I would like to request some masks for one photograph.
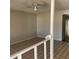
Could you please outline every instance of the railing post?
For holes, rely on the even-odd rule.
[[[37,59],[37,46],[35,46],[34,49],[34,59]]]
[[[53,35],[54,31],[53,33],[54,29],[53,31],[54,27],[54,14],[55,10],[54,12],[55,6],[55,0],[51,0],[51,7],[50,11],[51,9],[50,14],[50,33],[51,37],[50,42],[50,59],[53,59],[54,55],[52,54],[54,53],[53,50],[54,49],[53,46],[53,37],[54,33]]]
[[[46,45],[46,40],[44,43],[44,59],[47,59],[47,53],[46,48],[47,50]]]
[[[53,59],[54,55],[53,48],[54,50],[53,45],[53,38],[51,38],[50,41],[50,59]]]

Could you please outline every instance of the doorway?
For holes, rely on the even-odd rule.
[[[62,17],[63,17],[62,20],[62,41],[69,42],[69,15],[68,14],[64,14]]]

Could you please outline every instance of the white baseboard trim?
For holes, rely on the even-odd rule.
[[[47,36],[41,35],[37,35],[37,37],[45,38]]]
[[[55,39],[53,40],[62,41],[62,39],[61,39]]]
[[[36,37],[37,36],[33,36],[20,40],[15,41],[17,42],[11,42],[10,45],[15,45],[13,44],[19,43],[24,41],[29,40]]]

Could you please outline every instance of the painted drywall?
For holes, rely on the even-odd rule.
[[[67,20],[65,26],[66,33],[69,37],[69,20]]]
[[[69,14],[69,10],[58,10],[60,11],[55,11],[54,24],[54,40],[57,40],[62,41],[62,15],[65,14]]]
[[[36,36],[36,30],[37,32],[36,27],[37,27],[36,24],[37,26],[36,21],[36,14],[28,13],[20,11],[11,10],[10,14],[11,12],[10,17],[11,18],[10,21],[11,21],[10,24],[10,30],[11,34],[10,32],[11,36],[11,44],[14,44],[28,39],[32,38]]]
[[[50,33],[50,13],[49,12],[45,12],[43,13],[37,14],[37,36],[40,37],[44,37]]]

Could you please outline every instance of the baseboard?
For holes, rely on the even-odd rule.
[[[26,40],[29,40],[36,37],[37,36],[32,36],[24,39],[18,40],[15,42],[11,42],[10,45],[15,45],[13,44],[19,43]]]
[[[47,36],[45,35],[37,35],[37,37],[45,38]]]
[[[55,39],[53,40],[62,41],[62,39],[61,39]]]

